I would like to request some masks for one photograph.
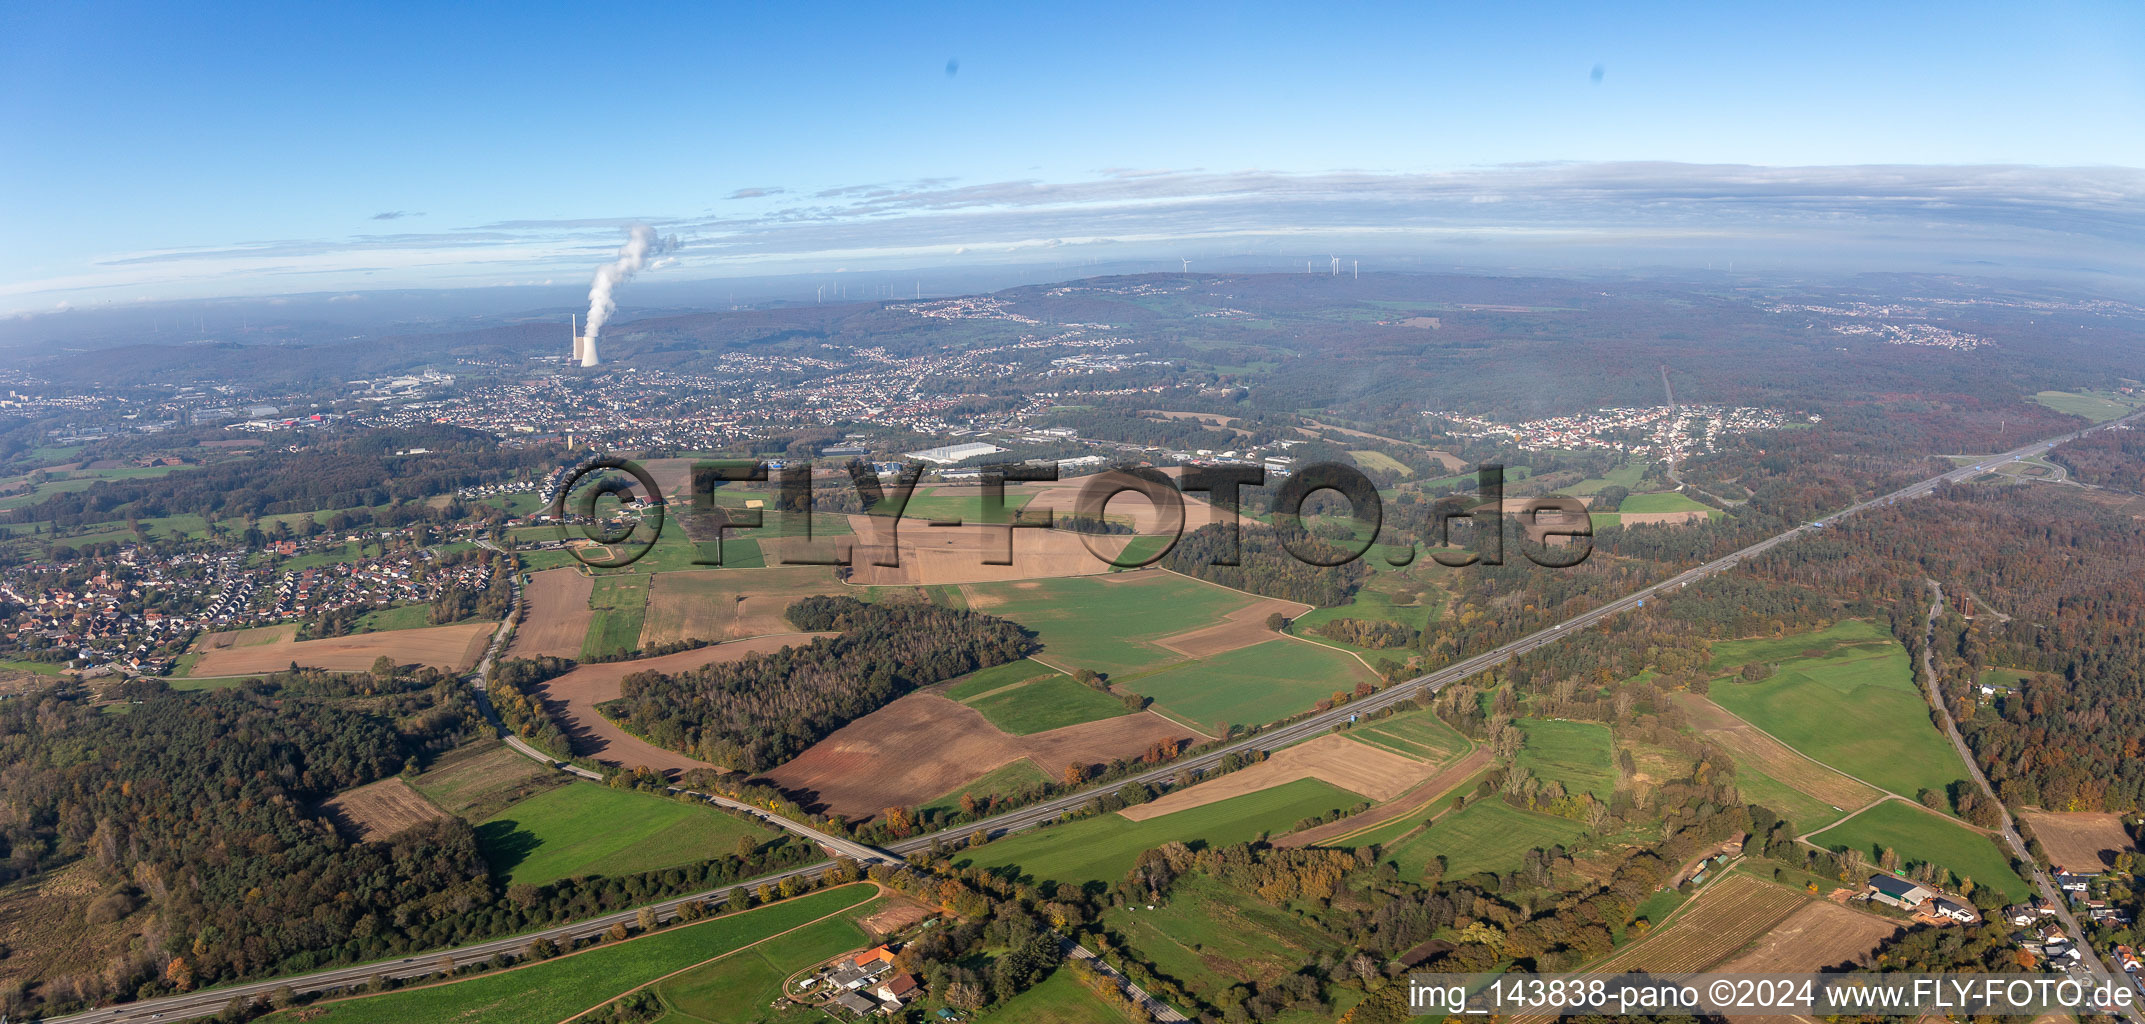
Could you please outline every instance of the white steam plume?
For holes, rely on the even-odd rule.
[[[616,258],[596,271],[589,294],[590,304],[586,322],[581,366],[588,367],[598,366],[597,339],[602,326],[616,309],[613,293],[616,287],[647,266],[650,255],[660,255],[676,248],[679,242],[675,236],[658,238],[652,228],[642,223],[630,226],[628,240],[619,250]],[[669,262],[658,260],[657,266]]]

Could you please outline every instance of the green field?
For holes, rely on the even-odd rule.
[[[1114,882],[1123,877],[1142,852],[1173,840],[1202,840],[1211,845],[1226,845],[1288,830],[1299,820],[1359,804],[1363,798],[1318,780],[1303,779],[1277,787],[1135,823],[1112,812],[1007,837],[956,858],[955,867],[975,865],[987,868],[1017,867],[1020,874],[1039,880],[1079,883],[1089,881]]]
[[[1161,974],[1172,977],[1209,1002],[1218,1003],[1231,986],[1248,982],[1267,982],[1300,969],[1331,942],[1284,909],[1271,906],[1237,889],[1200,874],[1178,881],[1165,902],[1150,910],[1133,903],[1106,912],[1102,922]]]
[[[1866,852],[1873,867],[1886,847],[1896,851],[1903,867],[1925,862],[1943,866],[1957,876],[1971,878],[1977,886],[1990,886],[2003,892],[2007,903],[2021,901],[2033,892],[2030,885],[2009,868],[2009,858],[1991,838],[1920,808],[1887,800],[1811,838],[1817,844],[1837,851],[1856,847]]]
[[[1157,570],[1130,576],[1090,576],[1017,583],[972,584],[969,589],[978,595],[977,610],[1014,620],[1036,631],[1044,647],[1042,660],[1070,671],[1086,668],[1114,677],[1136,673],[1181,657],[1144,642],[1209,625],[1253,600],[1248,596]]]
[[[435,624],[429,620],[430,606],[424,603],[411,603],[368,612],[359,618],[356,625],[356,632],[376,632],[428,627]]]
[[[1836,823],[1855,808],[1838,808],[1776,780],[1742,758],[1736,758],[1736,783],[1739,794],[1744,801],[1768,807],[1794,823],[1799,833],[1807,833]]]
[[[923,810],[950,810],[958,808],[962,794],[973,795],[980,801],[989,796],[1008,796],[1055,781],[1031,761],[1024,757],[1008,763],[967,784],[924,805]]]
[[[1120,716],[1132,712],[1123,702],[1061,674],[1052,674],[985,696],[980,696],[965,702],[1000,729],[1010,734],[1023,735]]]
[[[1561,782],[1568,792],[1588,792],[1605,801],[1613,794],[1618,774],[1614,758],[1612,734],[1606,726],[1595,723],[1560,720],[1517,719],[1514,724],[1526,738],[1517,760],[1538,778]]]
[[[1317,630],[1334,619],[1347,619],[1393,622],[1418,631],[1424,630],[1441,612],[1446,595],[1442,590],[1397,572],[1379,572],[1345,604],[1330,608],[1315,608],[1294,618],[1291,633],[1319,643],[1359,652],[1374,661],[1380,657],[1403,661],[1409,652],[1405,649],[1382,649],[1362,647],[1319,635]],[[1374,551],[1367,564],[1377,567],[1384,564]]]
[[[1317,645],[1279,638],[1196,661],[1188,661],[1118,681],[1119,688],[1152,698],[1156,710],[1212,734],[1231,724],[1247,725],[1262,724],[1313,710],[1315,702],[1338,691],[1351,691],[1358,682],[1376,680],[1354,657]]]
[[[1383,452],[1372,450],[1351,450],[1347,453],[1361,468],[1368,470],[1380,470],[1395,473],[1404,477],[1414,475],[1409,467]]]
[[[1591,496],[1611,486],[1623,487],[1628,491],[1636,490],[1641,484],[1647,465],[1645,459],[1633,459],[1622,466],[1608,472],[1603,477],[1586,479],[1561,491],[1576,496]]]
[[[1024,658],[979,670],[952,682],[945,689],[945,696],[956,701],[965,702],[972,698],[1026,681],[1062,674],[1055,669]]]
[[[1396,863],[1402,878],[1419,879],[1433,857],[1446,857],[1446,878],[1456,878],[1483,871],[1509,871],[1519,866],[1526,850],[1571,842],[1585,833],[1585,827],[1576,821],[1515,808],[1496,797],[1485,797],[1444,818],[1384,853],[1384,859]]]
[[[764,843],[777,837],[773,832],[702,805],[590,783],[577,782],[523,799],[478,824],[477,831],[486,859],[507,881],[539,884],[583,875],[618,875],[680,865],[732,853],[740,836]]]
[[[1714,682],[1710,695],[1715,702],[1809,756],[1864,781],[1912,799],[1925,787],[1942,792],[1966,774],[1963,763],[1930,721],[1926,705],[1913,680],[1906,650],[1894,643],[1866,639],[1877,634],[1873,626],[1842,624],[1826,631],[1778,639],[1715,645],[1714,670],[1758,660],[1779,665],[1777,673],[1764,681],[1746,684],[1733,676]]]
[[[2025,681],[2040,673],[2033,670],[1991,667],[1983,670],[1977,680],[1978,684],[1997,688],[2017,690]]]
[[[638,650],[648,596],[650,578],[643,575],[626,576],[600,576],[595,579],[589,603],[595,610],[582,646],[581,660],[587,661]]]
[[[884,901],[879,899],[849,915],[830,918],[782,935],[773,936],[754,946],[657,984],[655,994],[671,1012],[671,1017],[714,1024],[751,1024],[800,1019],[823,1019],[821,1014],[796,1008],[789,1014],[776,1014],[769,1005],[782,996],[785,979],[792,974],[815,966],[843,953],[867,947],[872,943],[853,918],[865,916]]]
[[[1434,763],[1443,763],[1457,757],[1470,747],[1469,741],[1428,709],[1419,709],[1356,724],[1344,734],[1360,742],[1407,756]]]
[[[1717,517],[1720,512],[1679,492],[1657,492],[1628,495],[1619,506],[1618,512],[1641,513],[1656,513],[1702,511]]]
[[[1061,968],[1040,983],[1023,992],[977,1020],[989,1024],[1127,1024],[1126,1017],[1096,996],[1074,978],[1071,970]]]
[[[282,1022],[304,1020],[332,1024],[406,1024],[410,1022],[467,1021],[488,1024],[557,1024],[605,1000],[679,970],[794,929],[822,917],[865,906],[877,898],[871,885],[853,885],[809,894],[788,901],[589,950],[518,969],[485,974],[456,982],[409,989],[372,997],[319,1004],[302,1012],[286,1011],[266,1019]]]
[[[2049,390],[2031,396],[2034,401],[2056,412],[2079,416],[2097,423],[2116,419],[2136,409],[2141,400],[2107,392],[2070,392]]]
[[[874,515],[893,516],[898,514],[905,519],[928,522],[944,522],[948,521],[998,523],[1006,522],[1008,517],[1002,514],[985,515],[981,497],[972,488],[919,485],[904,506],[890,488],[883,501],[869,511]],[[1009,489],[1004,496],[1005,511],[1009,513],[1019,511],[1030,501],[1033,495]]]

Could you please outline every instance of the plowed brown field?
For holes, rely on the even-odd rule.
[[[531,574],[524,590],[525,612],[506,653],[508,657],[529,658],[548,656],[573,658],[579,656],[593,613],[589,603],[594,580],[572,568],[561,568]]]
[[[1815,901],[1796,911],[1763,937],[1752,949],[1717,969],[1723,973],[1812,973],[1854,961],[1902,929],[1900,923],[1853,910],[1830,902]]]
[[[640,642],[644,648],[662,643],[690,639],[722,640],[791,632],[795,629],[783,616],[789,605],[802,596],[845,593],[828,566],[798,566],[760,569],[722,569],[657,573],[652,582]]]
[[[2113,866],[2116,853],[2136,851],[2136,847],[2121,823],[2121,816],[2115,813],[2022,811],[2019,816],[2030,826],[2056,866],[2062,869],[2087,874],[2098,874]]]
[[[1000,731],[975,710],[937,695],[913,693],[839,730],[792,761],[766,773],[766,778],[810,806],[859,820],[877,815],[888,807],[921,805],[1018,758],[1028,757],[1048,775],[1057,779],[1068,764],[1091,765],[1145,752],[1157,741],[1190,739],[1188,731],[1150,712],[1123,716],[1017,737]]]
[[[852,583],[863,585],[922,585],[1050,578],[1104,573],[1130,538],[1123,535],[1081,535],[1062,530],[1022,529],[970,523],[955,527],[933,527],[920,520],[900,519],[898,529],[889,517],[854,515],[848,517],[855,536],[850,550]],[[1006,535],[1012,533],[1011,565],[986,565],[986,558],[1006,559]],[[893,566],[877,565],[883,561],[898,562]],[[1084,542],[1095,545],[1092,554]]]

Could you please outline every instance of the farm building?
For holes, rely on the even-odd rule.
[[[1870,877],[1868,884],[1871,898],[1883,903],[1908,909],[1913,909],[1934,895],[1930,890],[1910,881],[1886,874],[1878,874]]]
[[[1963,923],[1970,924],[1979,921],[1979,914],[1970,906],[1938,895],[1932,902],[1932,908],[1936,914]]]

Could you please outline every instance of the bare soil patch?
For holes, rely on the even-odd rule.
[[[1190,732],[1152,713],[1120,716],[1024,736],[1013,736],[1000,731],[975,710],[934,694],[912,693],[838,731],[797,758],[765,774],[766,778],[809,806],[857,820],[873,817],[890,807],[923,804],[1024,756],[1053,778],[1060,776],[1067,764],[1091,765],[1142,753],[1159,741],[1190,740]]]
[[[1800,908],[1763,936],[1750,950],[1717,968],[1722,973],[1815,973],[1827,968],[1850,964],[1902,929],[1899,923],[1828,902],[1812,902]]]
[[[1434,765],[1363,744],[1337,734],[1327,734],[1277,752],[1264,761],[1229,774],[1170,793],[1151,802],[1123,809],[1118,813],[1136,822],[1283,785],[1300,779],[1316,778],[1376,801],[1390,800],[1437,773]]]
[[[619,697],[623,678],[641,671],[677,673],[708,665],[738,661],[754,654],[769,654],[788,646],[801,646],[830,632],[759,637],[649,658],[584,665],[537,686],[535,694],[568,736],[574,753],[608,764],[631,768],[644,766],[669,775],[710,765],[679,752],[661,748],[634,735],[602,716],[596,705]]]
[[[1432,803],[1488,766],[1493,758],[1488,747],[1478,747],[1470,753],[1434,774],[1400,799],[1391,800],[1360,814],[1273,839],[1273,845],[1290,848],[1318,845],[1413,814],[1420,814]]]
[[[1695,730],[1727,747],[1735,756],[1746,759],[1771,778],[1844,811],[1859,808],[1882,795],[1876,790],[1807,757],[1771,737],[1702,696],[1685,694],[1678,696]]]
[[[923,521],[885,517],[853,515],[848,518],[855,536],[845,539],[852,568],[850,582],[861,585],[924,585],[1053,578],[1110,572],[1111,562],[1131,539],[1124,535],[1082,535],[1063,530],[1017,529],[1001,525],[969,524],[953,527],[934,527]],[[1011,534],[1011,565],[987,565],[986,559],[1007,560],[1007,533]],[[878,562],[897,562],[891,567]]]
[[[2117,853],[2135,852],[2137,848],[2122,825],[2120,815],[2115,813],[2023,811],[2019,816],[2026,821],[2047,851],[2051,861],[2058,869],[2087,874],[2097,874],[2113,866]]]
[[[530,574],[524,592],[524,615],[506,652],[507,657],[532,658],[545,656],[578,658],[594,613],[589,604],[593,589],[593,579],[572,568],[560,568]]]
[[[844,593],[844,587],[835,580],[831,566],[791,566],[761,569],[715,569],[658,573],[652,580],[639,643],[645,648],[658,644],[691,639],[724,640],[791,632],[795,629],[783,616],[790,604],[805,596]]]
[[[929,908],[901,897],[893,895],[889,892],[886,896],[885,908],[860,920],[858,925],[872,938],[881,939],[899,932],[931,916],[934,912]]]
[[[1277,613],[1290,619],[1312,609],[1311,605],[1272,598],[1261,598],[1248,605],[1227,614],[1220,623],[1160,638],[1152,642],[1159,646],[1190,658],[1205,658],[1273,639],[1279,635],[1266,628],[1267,616]]]
[[[278,625],[231,631],[205,633],[196,639],[192,649],[196,652],[294,642],[298,626],[295,622]]]
[[[346,837],[355,842],[383,840],[422,823],[451,816],[414,789],[400,777],[382,780],[349,790],[321,803],[316,810],[325,817]]]
[[[419,664],[452,671],[464,670],[474,664],[490,641],[498,624],[485,621],[462,624],[381,632],[297,642],[284,641],[204,651],[195,664],[192,674],[199,677],[231,676],[267,673],[287,669],[291,664],[343,672],[368,671],[376,659],[384,654],[399,665]]]

